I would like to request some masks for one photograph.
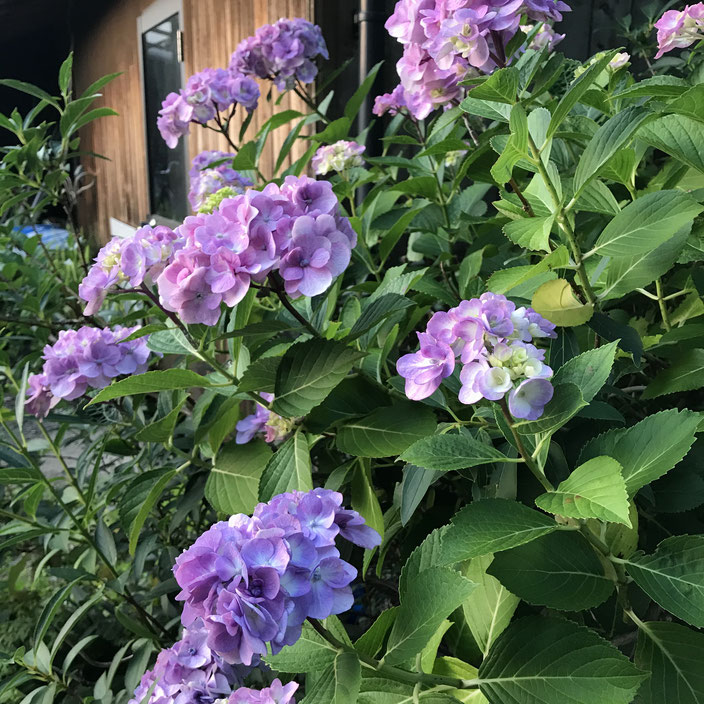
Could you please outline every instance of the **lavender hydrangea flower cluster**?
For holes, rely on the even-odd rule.
[[[223,200],[215,213],[187,217],[177,231],[185,240],[157,281],[161,302],[166,309],[177,313],[185,323],[217,324],[221,302],[231,307],[237,304],[247,292],[251,280],[262,281],[277,268],[284,282],[286,292],[292,297],[317,295],[328,288],[334,278],[343,272],[349,263],[352,249],[356,244],[356,235],[347,218],[341,216],[337,199],[329,183],[308,178],[288,176],[282,185],[270,184],[260,191],[251,189],[244,194]]]
[[[242,677],[245,673],[245,668],[228,665],[207,646],[207,632],[201,620],[195,620],[189,628],[183,630],[182,638],[170,648],[162,650],[157,657],[155,667],[144,674],[129,704],[212,704],[229,696],[233,688],[242,684]]]
[[[398,110],[404,106],[416,119],[423,119],[435,109],[457,100],[461,94],[460,81],[479,72],[490,73],[499,65],[505,46],[517,30],[523,17],[539,22],[560,21],[563,13],[571,8],[561,0],[399,0],[392,15],[385,24],[386,30],[404,46],[404,54],[397,64],[400,86],[393,93],[382,96],[375,104],[375,113],[379,115],[388,110]]]
[[[135,287],[154,282],[158,287],[161,303],[166,310],[177,313],[183,322],[215,325],[219,319],[221,302],[232,308],[246,295],[252,280],[262,282],[273,270],[278,270],[288,295],[293,297],[318,295],[327,289],[335,278],[346,269],[356,242],[356,234],[347,218],[341,215],[339,203],[330,183],[305,177],[287,176],[282,185],[269,184],[261,190],[252,189],[221,201],[215,212],[190,216],[174,231],[164,227],[143,227],[130,238],[113,238],[99,253],[92,268],[79,287],[79,295],[87,302],[86,313],[91,315],[99,309],[109,291],[123,282]]]
[[[243,106],[248,112],[252,112],[257,106],[260,95],[259,85],[252,78],[232,69],[217,69],[207,68],[189,77],[186,87],[177,92],[169,93],[163,102],[157,121],[157,125],[161,135],[169,148],[175,148],[180,138],[188,134],[191,121],[203,125],[216,117],[220,111],[234,110],[238,104]]]
[[[144,283],[153,283],[171,259],[174,253],[183,243],[177,234],[166,226],[146,226],[139,228],[130,238],[116,237],[109,241],[99,252],[93,265],[79,287],[79,296],[87,302],[85,315],[93,315],[99,310],[108,292],[121,284],[126,283],[133,288],[139,287]]]
[[[184,603],[181,622],[187,628],[201,619],[208,633],[207,646],[229,663],[250,665],[267,652],[267,643],[274,653],[298,640],[305,618],[322,619],[349,609],[354,602],[350,585],[357,573],[354,567],[341,559],[334,542],[338,536],[367,549],[380,544],[380,537],[357,512],[342,508],[342,495],[331,490],[315,489],[308,492],[292,492],[279,495],[256,507],[252,517],[240,514],[214,525],[177,558],[173,573],[182,591],[175,597]]]
[[[553,388],[549,380],[554,372],[545,362],[545,351],[537,348],[532,342],[541,338],[556,338],[555,326],[530,308],[518,308],[503,295],[484,293],[480,298],[462,301],[460,305],[445,312],[437,312],[431,318],[424,333],[418,333],[420,348],[417,352],[403,356],[397,361],[397,371],[405,380],[406,395],[413,400],[420,400],[428,397],[438,389],[442,380],[453,373],[458,357],[462,365],[460,376],[462,386],[458,399],[465,404],[473,404],[484,398],[498,402],[508,396],[509,409],[515,418],[534,420],[541,416],[545,406],[552,398]]]
[[[338,173],[354,167],[361,167],[364,163],[362,156],[365,150],[365,146],[352,141],[340,140],[333,144],[321,146],[316,152],[311,161],[311,165],[317,175],[324,175],[332,171]]]
[[[296,704],[293,695],[298,687],[297,683],[293,682],[283,685],[279,679],[274,679],[270,686],[259,690],[244,687],[240,688],[231,694],[226,703],[227,704]]]
[[[119,327],[102,329],[85,326],[77,330],[64,330],[59,332],[58,339],[53,345],[47,345],[43,352],[44,365],[41,374],[33,374],[29,377],[26,406],[29,411],[39,417],[44,417],[61,399],[72,400],[80,397],[90,388],[105,388],[116,376],[141,374],[147,370],[147,363],[150,353],[147,344],[148,335],[126,342],[125,339],[140,328],[140,325],[131,328]]]
[[[188,198],[194,212],[198,211],[203,207],[208,196],[225,187],[232,188],[235,194],[243,193],[249,187],[253,186],[252,180],[238,172],[231,167],[231,160],[235,158],[236,154],[220,151],[203,151],[192,160],[192,167],[189,172],[190,186]],[[229,162],[222,162],[229,159]]]
[[[263,25],[257,29],[255,35],[243,40],[232,55],[230,62],[230,71],[272,80],[279,90],[292,89],[297,81],[303,84],[313,83],[318,70],[314,60],[318,55],[328,60],[329,54],[320,27],[302,18],[285,19],[281,18],[272,25]]]
[[[677,48],[685,48],[704,38],[704,2],[691,5],[687,5],[682,11],[672,10],[667,10],[655,24],[657,30],[658,50],[655,59],[661,58],[664,54]]]
[[[274,443],[281,439],[290,431],[291,423],[259,403],[255,403],[255,412],[238,421],[236,425],[236,444],[245,444],[251,441],[257,434],[263,434],[266,443]],[[269,402],[273,401],[275,395],[261,391],[260,396]]]

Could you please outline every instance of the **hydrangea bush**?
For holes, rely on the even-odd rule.
[[[650,41],[605,51],[580,64],[558,53],[571,42],[558,23],[570,5],[559,0],[399,0],[385,27],[402,46],[396,89],[376,97],[374,111],[386,130],[379,145],[354,131],[353,120],[375,84],[379,65],[351,96],[342,116],[328,114],[329,94],[315,94],[313,82],[328,53],[320,28],[303,19],[281,19],[238,44],[227,67],[202,71],[165,99],[158,125],[169,147],[196,125],[221,132],[223,151],[205,152],[193,159],[189,200],[193,213],[176,227],[148,226],[108,242],[62,284],[71,294],[45,318],[20,317],[22,350],[3,366],[4,392],[15,401],[2,411],[0,552],[8,594],[35,594],[38,581],[51,585],[30,640],[4,655],[0,702],[134,704],[399,704],[403,702],[501,704],[614,704],[704,701],[700,662],[704,652],[704,492],[701,390],[704,386],[704,169],[700,152],[704,141],[704,4],[671,7],[647,24]],[[40,192],[17,155],[23,148],[6,151],[7,198],[21,209]],[[253,111],[282,91],[294,91],[311,111],[276,113],[252,136]],[[288,130],[273,173],[264,173],[259,157],[272,130]],[[69,63],[63,67],[58,112],[73,114]],[[14,116],[9,123],[23,145],[26,138]],[[57,200],[69,184],[56,180]]]

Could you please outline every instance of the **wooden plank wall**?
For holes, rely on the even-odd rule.
[[[119,0],[77,41],[75,64],[76,87],[79,92],[100,76],[118,71],[123,73],[105,88],[99,104],[114,107],[121,115],[98,120],[82,130],[82,150],[104,155],[109,161],[90,156],[83,157],[81,165],[95,185],[83,194],[79,218],[89,234],[100,244],[109,239],[109,218],[113,217],[136,227],[149,215],[149,201],[146,169],[144,123],[137,30],[137,18],[152,0]],[[313,0],[183,0],[184,59],[186,76],[207,67],[226,67],[231,54],[241,39],[252,34],[258,26],[282,17],[313,17]],[[194,125],[188,140],[191,158],[204,149],[230,150],[226,140],[213,132]],[[296,95],[288,94],[276,108],[264,99],[268,86],[262,86],[263,96],[249,130],[249,136],[274,112],[289,108],[303,109]],[[272,133],[262,159],[262,172],[270,174],[288,130],[284,127]]]

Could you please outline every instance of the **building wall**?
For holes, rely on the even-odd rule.
[[[145,155],[146,151],[137,26],[137,18],[153,0],[118,0],[76,40],[75,79],[78,93],[102,75],[119,71],[123,73],[103,89],[103,96],[97,104],[115,108],[120,115],[97,120],[82,130],[81,151],[104,155],[108,160],[89,155],[82,157],[82,165],[95,184],[84,193],[80,211],[81,223],[97,242],[102,243],[110,238],[109,221],[111,217],[137,227],[149,215],[149,198]],[[241,39],[252,34],[258,26],[282,17],[312,17],[313,0],[183,0],[184,63],[186,76],[207,67],[226,67],[231,54]],[[302,110],[304,106],[295,95],[289,94],[276,107],[265,99],[269,86],[262,86],[262,100],[248,131],[249,139],[273,112],[291,108]],[[187,142],[191,158],[204,149],[230,150],[225,139],[213,132],[194,125]],[[270,174],[287,132],[286,125],[272,133],[262,158],[261,169],[266,176]],[[238,122],[234,127],[234,135],[239,129]],[[300,152],[292,151],[293,159]]]

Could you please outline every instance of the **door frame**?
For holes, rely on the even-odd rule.
[[[151,196],[149,170],[149,160],[144,70],[144,61],[142,35],[148,30],[174,14],[178,14],[179,29],[183,33],[184,19],[183,0],[156,0],[147,6],[137,18],[137,37],[140,83],[140,96],[142,112],[142,125],[145,148],[143,166],[147,184],[149,207],[150,211],[147,215],[147,220],[154,220],[159,224],[174,226],[181,224],[157,214],[151,213]],[[186,159],[184,166],[186,173],[186,183],[188,187],[188,136],[183,136]],[[185,86],[186,77],[185,72],[185,55],[180,62],[181,87]]]

